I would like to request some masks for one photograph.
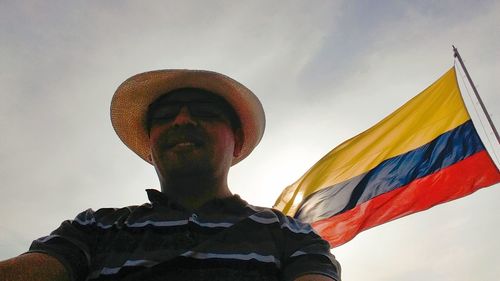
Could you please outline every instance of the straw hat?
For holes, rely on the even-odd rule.
[[[111,120],[115,131],[124,144],[148,163],[152,164],[148,158],[150,153],[149,138],[146,127],[148,106],[158,98],[163,95],[174,90],[184,88],[199,88],[213,93],[225,99],[234,109],[240,120],[243,133],[243,145],[240,155],[233,159],[232,165],[236,164],[250,154],[262,138],[265,126],[265,115],[261,104],[257,97],[247,88],[238,82],[222,74],[210,71],[196,70],[173,69],[171,70],[160,70],[141,73],[131,77],[122,83],[117,89],[111,101]]]

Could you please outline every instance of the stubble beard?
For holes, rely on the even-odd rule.
[[[216,167],[211,163],[213,159],[209,159],[209,155],[205,155],[205,151],[198,151],[194,151],[182,152],[181,153],[168,151],[164,154],[161,160],[159,171],[168,183],[174,183],[180,181],[184,182],[187,181],[192,181],[194,182],[212,179],[217,172]]]

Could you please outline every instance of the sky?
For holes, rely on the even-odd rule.
[[[134,74],[150,70],[175,68],[206,69],[223,73],[239,81],[254,91],[264,106],[267,120],[266,131],[260,144],[249,157],[231,169],[229,183],[231,190],[252,204],[271,207],[283,188],[292,183],[326,153],[345,140],[367,129],[424,89],[454,65],[451,44],[457,46],[495,124],[500,127],[500,19],[500,2],[496,1],[0,1],[0,129],[2,133],[0,140],[0,260],[18,255],[27,250],[32,240],[47,234],[65,220],[88,208],[119,207],[148,202],[144,189],[160,187],[153,168],[126,148],[114,133],[109,118],[109,106],[112,95],[120,83]],[[457,280],[496,280],[500,274],[500,203],[500,191],[497,185],[479,191],[467,197],[434,207],[366,231],[333,252],[342,265],[343,280]],[[485,138],[494,143],[491,133],[485,133]]]

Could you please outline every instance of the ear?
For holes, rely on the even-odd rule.
[[[234,132],[234,142],[235,140],[233,155],[234,157],[238,157],[240,155],[243,145],[244,138],[242,129],[241,128],[237,128]]]

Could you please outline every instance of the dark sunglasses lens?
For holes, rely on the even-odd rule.
[[[227,108],[222,104],[218,102],[213,102],[198,101],[194,102],[190,102],[170,103],[164,105],[156,110],[155,111],[152,116],[153,119],[172,119],[176,117],[179,113],[182,107],[186,106],[192,116],[206,118],[213,118],[218,117],[227,116]]]
[[[188,105],[190,113],[191,114],[198,117],[216,117],[221,115],[221,113],[220,106],[216,103],[209,103],[206,102],[202,103],[193,103]]]
[[[181,104],[166,104],[155,111],[153,115],[153,119],[168,119],[173,118],[179,113],[181,106]]]

